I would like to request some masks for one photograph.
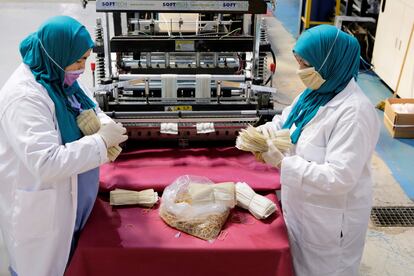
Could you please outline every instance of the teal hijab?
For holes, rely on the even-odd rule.
[[[78,60],[85,54],[87,50],[93,47],[94,43],[84,26],[74,19],[67,16],[57,16],[51,18],[41,25],[37,32],[32,33],[21,42],[20,47],[20,51],[23,61],[31,70],[37,82],[45,87],[50,97],[54,103],[59,127],[63,143],[64,144],[77,140],[83,136],[76,122],[77,111],[73,108],[67,98],[75,96],[81,105],[82,109],[89,109],[95,106],[93,102],[84,92],[76,81],[72,86],[68,87],[63,83],[64,79],[64,68],[74,63]]]
[[[291,134],[292,143],[296,144],[301,134],[302,130],[306,125],[316,114],[319,108],[325,105],[346,87],[349,82],[352,78],[357,78],[360,60],[360,47],[358,41],[353,37],[340,30],[333,26],[325,25],[322,25],[312,28],[304,32],[299,38],[293,50],[294,53],[302,58],[315,68],[326,81],[319,89],[313,90],[309,88],[305,89],[295,105],[292,109],[282,128],[290,129],[294,123],[297,129]]]

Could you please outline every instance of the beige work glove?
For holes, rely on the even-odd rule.
[[[262,153],[261,156],[261,157],[264,161],[266,163],[275,167],[280,168],[280,165],[284,157],[284,156],[280,151],[274,144],[271,140],[268,139],[267,141],[268,149],[267,151]]]
[[[128,139],[128,135],[125,135],[126,131],[126,129],[121,125],[123,124],[119,123],[112,122],[107,124],[102,125],[97,133],[101,136],[104,141],[106,145],[107,149],[111,149],[111,153],[116,153],[115,150],[120,151],[115,149],[113,152],[111,148],[117,146]]]

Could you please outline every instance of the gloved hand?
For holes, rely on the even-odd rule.
[[[280,168],[280,165],[284,157],[284,156],[277,148],[272,142],[272,141],[268,139],[267,142],[268,147],[268,151],[264,152],[263,152],[261,157],[263,158],[264,162],[275,167]]]
[[[275,123],[271,121],[257,127],[256,126],[256,130],[257,130],[264,135],[266,139],[272,139],[276,138],[276,133],[279,129],[277,128],[276,123]]]
[[[91,135],[96,133],[100,129],[101,125],[100,121],[97,116],[93,109],[87,109],[89,110],[85,110],[76,118],[78,126],[84,135]]]
[[[121,123],[116,123],[112,122],[107,124],[102,125],[97,133],[101,136],[105,143],[108,149],[114,146],[116,146],[125,141],[129,138],[126,134],[125,136],[126,130],[122,125]]]
[[[107,153],[108,159],[112,162],[114,162],[118,156],[119,156],[122,151],[122,148],[119,146],[116,146],[108,148]]]

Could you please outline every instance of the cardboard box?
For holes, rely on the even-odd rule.
[[[391,105],[395,103],[410,103],[414,104],[414,99],[408,99],[390,98],[385,101],[384,118],[384,123],[386,127],[394,139],[395,138],[414,138],[414,114],[402,113],[397,113],[393,110]]]

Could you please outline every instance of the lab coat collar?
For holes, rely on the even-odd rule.
[[[339,105],[347,99],[352,93],[355,90],[356,82],[354,78],[352,78],[345,88],[339,93],[323,107],[328,108],[335,107]]]
[[[317,120],[324,111],[329,108],[334,108],[341,104],[352,94],[355,89],[356,85],[357,85],[355,79],[353,78],[347,85],[346,87],[324,106],[321,106],[318,110],[315,116],[306,124],[305,128],[307,127]],[[293,132],[291,128],[291,133]]]

